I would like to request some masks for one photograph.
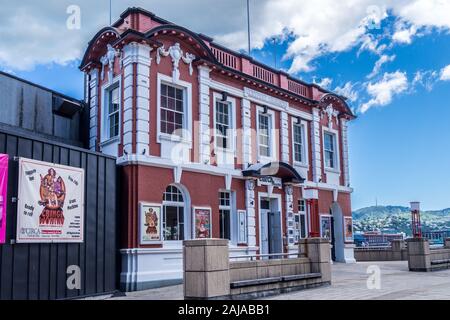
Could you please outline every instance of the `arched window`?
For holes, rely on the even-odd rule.
[[[175,186],[171,185],[166,188],[163,197],[163,232],[164,240],[170,241],[171,240],[184,240],[184,211],[185,205],[183,195],[179,189]]]

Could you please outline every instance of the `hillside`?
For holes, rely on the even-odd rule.
[[[353,212],[354,226],[354,231],[366,231],[379,230],[387,232],[403,232],[409,235],[411,232],[411,227],[410,218],[411,220],[410,208],[401,206],[373,206],[359,209]],[[425,231],[450,230],[450,207],[442,210],[428,211],[422,211],[421,216],[422,230]]]

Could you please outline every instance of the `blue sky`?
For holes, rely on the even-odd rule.
[[[320,17],[299,20],[295,14],[302,16],[300,11],[289,16],[295,3],[290,0],[277,1],[267,0],[252,3],[253,56],[274,67],[273,51],[277,51],[277,66],[308,82],[316,82],[351,97],[350,104],[358,116],[349,126],[350,178],[355,190],[352,199],[354,209],[376,204],[408,205],[409,201],[420,200],[424,209],[442,209],[450,206],[450,68],[445,69],[450,63],[450,0],[417,0],[392,2],[388,0],[363,1],[354,7],[354,17],[341,17],[336,2],[325,0],[306,2],[305,6],[313,12],[316,5],[332,9],[330,14],[336,21],[331,23]],[[79,59],[89,39],[107,19],[107,8],[102,4],[97,10],[100,17],[85,14],[83,33],[71,33],[71,38],[45,36],[40,43],[36,41],[34,55],[27,55],[22,43],[8,42],[9,49],[1,39],[12,31],[0,25],[0,69],[10,71],[16,75],[77,98],[83,98],[83,75],[78,69]],[[229,16],[239,17],[230,22],[224,22],[220,28],[213,18],[200,19],[200,12],[190,7],[174,12],[169,5],[185,5],[179,1],[168,1],[167,6],[154,3],[151,8],[136,1],[124,1],[123,6],[115,6],[112,14],[116,17],[129,5],[138,4],[170,20],[214,37],[217,41],[236,49],[244,49],[246,24],[240,9],[230,7],[243,4],[238,0],[217,4],[221,11],[230,11]],[[59,21],[65,19],[65,15],[49,15],[30,3],[20,11],[29,19],[39,17],[43,30],[48,23],[50,30]],[[257,20],[255,15],[269,17],[275,27],[269,28],[263,18]],[[202,6],[211,2],[199,0],[192,4]],[[280,12],[285,14],[284,19],[274,21]],[[372,10],[371,3],[379,4],[378,10]],[[88,3],[81,0],[79,5],[84,9]],[[19,63],[22,54],[27,67]],[[270,40],[277,36],[276,45]],[[447,16],[440,12],[447,9]],[[429,7],[431,1],[436,7]],[[377,61],[382,61],[376,69]],[[36,37],[42,36],[42,31]]]

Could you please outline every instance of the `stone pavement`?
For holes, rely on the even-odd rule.
[[[388,300],[395,299],[450,299],[450,270],[446,270],[426,273],[422,272],[408,272],[407,260],[397,262],[360,262],[356,264],[346,264],[336,263],[332,265],[332,285],[330,286],[294,292],[277,296],[269,297],[265,299],[292,300],[328,300],[343,299],[347,300],[368,299],[384,299]],[[182,285],[175,286],[136,292],[127,293],[123,296],[109,297],[103,297],[109,299],[142,300],[163,300],[167,299],[176,300],[183,299],[183,290]],[[369,276],[366,269],[372,265],[378,265],[381,271],[381,289],[367,289],[367,280]]]

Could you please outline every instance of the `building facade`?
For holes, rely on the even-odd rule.
[[[86,137],[83,136],[84,127],[83,129],[84,106],[83,102],[9,74],[0,71],[0,129],[11,130],[17,133],[30,134],[34,136],[57,142],[64,143],[84,148]]]
[[[351,220],[351,209],[347,137],[347,125],[354,117],[344,98],[313,84],[308,84],[262,64],[249,57],[218,45],[210,38],[169,22],[139,8],[128,8],[113,26],[100,30],[90,42],[80,68],[85,73],[86,101],[90,109],[90,148],[117,157],[122,173],[122,262],[121,285],[128,291],[181,282],[182,278],[182,240],[206,237],[229,239],[231,256],[257,254],[268,255],[298,251],[297,243],[302,237],[329,237],[333,245],[332,254],[336,261],[354,262]]]

